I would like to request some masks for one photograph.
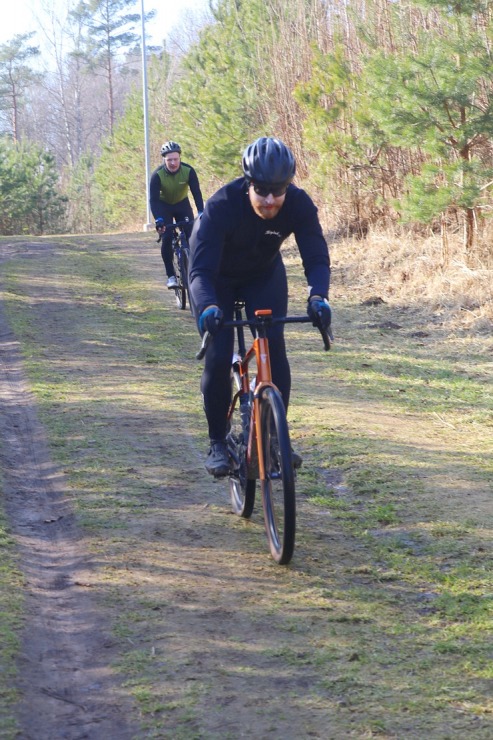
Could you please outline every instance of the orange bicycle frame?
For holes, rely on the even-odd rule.
[[[261,443],[262,435],[260,417],[260,403],[259,398],[262,387],[266,385],[273,385],[272,378],[268,338],[264,336],[256,336],[253,341],[252,345],[247,351],[240,364],[240,376],[242,380],[242,387],[244,392],[249,392],[247,368],[255,356],[257,367],[256,387],[254,392],[253,411],[253,416],[255,423],[250,425],[247,455],[248,460],[255,459],[255,444],[259,463],[259,476],[261,480],[265,478],[264,460],[261,451]],[[255,316],[272,316],[272,310],[255,310]]]

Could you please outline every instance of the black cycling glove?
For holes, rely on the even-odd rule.
[[[328,300],[317,295],[309,297],[307,308],[308,317],[312,320],[313,326],[320,327],[326,331],[331,325],[331,319],[332,313]]]

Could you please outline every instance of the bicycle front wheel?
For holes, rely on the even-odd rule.
[[[278,564],[286,564],[290,562],[294,551],[296,514],[295,491],[295,477],[292,458],[292,453],[284,404],[278,389],[268,386],[263,389],[260,401],[261,449],[264,465],[264,476],[261,480],[261,486],[265,524],[271,555]]]
[[[174,269],[178,284],[174,289],[176,304],[183,311],[186,307],[187,293],[183,281],[182,262],[181,251],[174,251],[173,259]]]
[[[227,439],[230,454],[233,460],[233,471],[229,479],[232,512],[244,518],[249,518],[253,511],[255,499],[256,480],[249,477],[249,472],[247,464],[247,450],[251,409],[251,398],[245,398],[233,406],[229,421],[230,429]],[[233,365],[232,376],[232,393],[234,398],[241,388],[241,380],[238,372]]]
[[[188,280],[189,258],[189,251],[187,246],[182,246],[180,253],[180,263],[181,283],[183,286],[183,299],[185,303],[184,308],[186,307],[186,302],[188,297],[188,301],[190,308],[191,305],[189,297]]]

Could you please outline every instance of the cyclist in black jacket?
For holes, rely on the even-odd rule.
[[[161,253],[168,279],[167,287],[172,289],[178,285],[173,266],[172,239],[172,230],[165,231],[164,226],[171,223],[174,218],[177,222],[189,217],[190,225],[184,228],[188,238],[192,230],[193,220],[193,212],[188,195],[189,189],[193,196],[198,213],[202,213],[204,206],[202,195],[197,174],[191,166],[181,161],[181,147],[176,142],[168,141],[161,148],[161,153],[163,157],[163,164],[153,172],[150,181],[150,208],[155,219],[157,232],[162,234],[161,247]]]
[[[274,316],[286,316],[288,297],[286,273],[280,251],[284,239],[293,234],[300,252],[309,289],[307,311],[313,321],[328,327],[332,318],[328,301],[330,262],[327,244],[324,238],[315,205],[307,193],[292,183],[296,168],[293,154],[285,144],[277,138],[261,137],[245,149],[242,162],[244,175],[219,189],[207,202],[203,215],[195,222],[190,241],[191,250],[189,285],[200,334],[209,331],[214,338],[207,351],[201,385],[209,430],[210,448],[206,463],[207,471],[218,478],[230,473],[230,462],[225,437],[231,389],[230,370],[234,341],[233,329],[219,331],[224,320],[232,319],[235,299],[244,300],[247,316],[251,317],[257,309],[272,309]],[[291,379],[284,338],[283,324],[269,328],[273,380],[281,392],[287,410],[289,400]],[[295,467],[301,466],[301,456],[294,454]]]

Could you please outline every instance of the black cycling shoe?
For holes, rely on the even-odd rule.
[[[291,446],[292,459],[293,469],[298,469],[302,467],[303,459],[301,455],[294,451]],[[277,450],[278,444],[277,438],[277,434],[275,432],[271,434],[271,448],[273,451]]]
[[[231,471],[232,465],[231,459],[228,450],[227,444],[225,440],[219,441],[211,441],[211,446],[206,460],[205,467],[208,473],[216,477],[224,477],[229,475]]]
[[[303,461],[303,457],[302,459],[301,455],[296,452],[291,448],[292,455],[293,469],[297,469],[301,468]]]

